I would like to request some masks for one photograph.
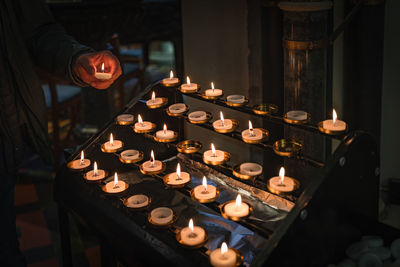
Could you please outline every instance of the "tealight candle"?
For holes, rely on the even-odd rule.
[[[122,148],[123,144],[120,140],[115,140],[113,139],[113,135],[111,132],[109,141],[105,142],[103,145],[104,151],[107,152],[114,152],[121,148]]]
[[[101,68],[101,72],[97,72],[97,71],[96,69],[95,76],[96,78],[100,80],[106,80],[111,79],[112,75],[111,73],[106,73],[105,70],[104,63],[102,63]]]
[[[225,155],[224,151],[218,150],[216,150],[214,145],[215,144],[211,143],[211,150],[208,150],[204,152],[203,156],[206,161],[219,162],[224,161],[225,157]]]
[[[189,173],[185,172],[181,172],[181,168],[179,162],[177,165],[176,172],[170,174],[166,176],[165,182],[167,185],[176,186],[183,185],[189,182],[190,182],[191,178]]]
[[[151,222],[156,225],[163,226],[170,224],[173,220],[173,210],[169,208],[165,207],[160,207],[152,210],[150,214]]]
[[[154,126],[153,123],[152,123],[148,121],[143,121],[141,115],[138,115],[138,121],[134,126],[135,130],[140,131],[148,131],[152,130]]]
[[[120,157],[123,161],[127,162],[131,162],[135,161],[139,159],[140,154],[138,150],[130,149],[129,150],[125,150],[121,152]]]
[[[217,249],[211,252],[210,257],[210,262],[212,266],[217,267],[235,267],[237,264],[237,257],[236,252],[232,249],[228,248],[227,243],[223,242],[220,249]]]
[[[124,125],[128,125],[133,123],[134,119],[134,116],[131,114],[122,114],[118,116],[117,116],[116,120],[118,124]]]
[[[168,111],[173,114],[178,114],[183,113],[187,111],[187,106],[183,103],[178,103],[174,104],[168,107]]]
[[[307,112],[300,110],[293,110],[286,113],[286,115],[287,119],[295,121],[303,121],[308,119],[308,115]]]
[[[206,241],[206,233],[204,229],[198,226],[194,226],[193,220],[191,218],[189,221],[188,227],[183,228],[179,233],[181,242],[184,245],[193,247],[198,246],[202,244]]]
[[[152,94],[151,99],[147,100],[146,103],[147,106],[151,106],[162,105],[164,101],[163,100],[162,98],[158,97],[156,99],[155,93],[153,90]]]
[[[105,187],[104,191],[108,193],[112,193],[113,194],[122,192],[127,189],[127,184],[123,181],[118,179],[118,176],[116,172],[114,175],[114,180],[109,182],[105,185]]]
[[[227,102],[232,103],[234,103],[241,104],[245,102],[245,96],[241,95],[230,95],[228,96],[227,97]]]
[[[93,170],[90,171],[85,174],[85,179],[89,181],[97,181],[105,178],[106,174],[106,172],[104,170],[100,169],[98,169],[97,164],[98,163],[94,162],[94,166]]]
[[[157,131],[156,134],[156,138],[160,139],[165,140],[173,139],[175,136],[175,132],[171,130],[168,130],[166,124],[164,124],[163,129],[164,130]]]
[[[169,78],[165,78],[162,80],[162,84],[166,85],[167,86],[171,86],[175,85],[179,83],[179,79],[174,77],[174,74],[172,70],[170,72],[170,76]]]
[[[162,168],[162,162],[157,160],[155,160],[154,153],[152,149],[151,151],[151,155],[150,160],[143,163],[142,166],[143,170],[149,172],[160,171]]]
[[[215,83],[211,82],[211,89],[207,89],[205,92],[205,95],[209,97],[217,97],[222,95],[223,93],[224,92],[220,89],[216,89],[214,88],[214,84]]]
[[[247,163],[242,163],[240,166],[240,173],[246,175],[252,176],[256,176],[261,175],[263,170],[262,166],[256,163],[246,162]]]
[[[347,124],[343,121],[337,119],[337,115],[335,109],[333,109],[332,120],[327,120],[323,121],[323,126],[322,124],[323,129],[333,132],[342,132],[346,130],[347,128]]]
[[[181,86],[181,90],[189,93],[195,92],[197,91],[199,87],[198,84],[194,83],[191,83],[189,76],[188,75],[186,80],[187,82],[186,84],[182,84]]]
[[[81,170],[85,169],[90,166],[91,162],[89,159],[85,159],[84,157],[84,153],[82,150],[81,153],[80,159],[74,160],[68,163],[68,167],[73,170]]]
[[[201,201],[202,200],[210,200],[216,198],[217,194],[217,190],[215,186],[207,184],[207,180],[205,176],[203,176],[202,185],[196,186],[193,190],[195,200],[196,199]]]
[[[260,129],[254,129],[250,120],[249,121],[249,129],[245,130],[242,131],[241,136],[242,134],[242,139],[252,141],[259,141],[263,139],[263,131]]]
[[[188,120],[195,121],[203,121],[207,119],[207,113],[204,111],[196,111],[189,113],[188,117],[190,119]]]
[[[232,120],[228,119],[224,119],[224,117],[222,111],[220,111],[220,120],[217,120],[213,122],[213,125],[214,129],[219,130],[227,130],[232,129],[233,125],[233,124]]]
[[[223,208],[226,215],[229,217],[241,218],[246,216],[249,215],[250,208],[248,204],[243,202],[240,194],[238,194],[236,199],[235,202],[232,201],[225,204],[224,208]]]
[[[285,176],[285,170],[282,166],[279,172],[279,176],[274,177],[270,178],[268,184],[271,190],[277,193],[287,193],[291,192],[295,190],[295,183],[293,179],[293,178]]]
[[[137,194],[130,197],[126,200],[126,206],[130,208],[136,209],[143,208],[149,205],[149,197],[145,195],[141,194]]]

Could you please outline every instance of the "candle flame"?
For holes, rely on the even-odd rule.
[[[220,118],[222,122],[223,124],[224,122],[224,117],[222,111],[220,111]]]
[[[167,127],[165,123],[164,122],[163,128],[164,132],[167,130]]]
[[[249,130],[253,130],[253,127],[251,121],[249,119]]]
[[[179,163],[177,164],[176,173],[179,179],[181,176],[181,168]]]
[[[191,218],[189,221],[189,225],[188,226],[190,229],[193,234],[194,228],[193,220]]]
[[[214,156],[216,156],[216,152],[215,147],[213,143],[211,143],[212,156],[216,157]]]
[[[155,92],[153,91],[152,94],[151,99],[154,103],[155,99]]]
[[[115,172],[114,179],[114,186],[115,188],[118,184],[118,177],[117,172]]]
[[[155,158],[153,150],[151,150],[151,155],[150,160],[152,163],[153,164],[154,164]]]
[[[333,125],[335,126],[337,119],[337,114],[334,108],[332,114]]]
[[[211,82],[211,86],[212,90],[216,89],[214,88],[214,84],[215,83]]]
[[[228,248],[228,247],[226,243],[227,242],[223,242],[221,246],[221,253],[223,257],[226,252],[227,254]]]
[[[143,122],[143,121],[141,116],[139,113],[138,117],[138,121],[141,125]]]
[[[97,176],[98,175],[98,171],[97,162],[94,162],[94,169],[93,170],[94,176]]]
[[[81,151],[80,164],[82,165],[84,162],[84,154],[83,150]]]
[[[187,76],[186,82],[187,80],[187,85],[189,85],[190,87],[191,82],[189,76]]]
[[[202,185],[204,189],[204,191],[207,191],[207,180],[205,176],[203,176]]]
[[[242,203],[242,199],[240,194],[238,194],[235,202],[236,206],[236,207],[240,207]]]
[[[102,63],[101,68],[101,72],[105,72],[105,68],[104,63]]]
[[[281,167],[279,172],[280,182],[282,184],[283,184],[285,175],[285,171],[284,167]]]
[[[111,146],[113,146],[114,142],[113,135],[111,132],[110,137],[110,141],[109,141]]]
[[[173,79],[174,77],[173,71],[171,69],[170,74],[170,79]]]

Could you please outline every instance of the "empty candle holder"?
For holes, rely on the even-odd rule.
[[[246,163],[239,164],[233,167],[232,172],[234,176],[238,178],[243,180],[247,180],[254,179],[262,174],[263,169],[262,166],[256,163],[248,162],[244,162]]]
[[[160,228],[167,228],[171,226],[176,222],[178,217],[173,211],[173,210],[167,207],[159,207],[154,209],[149,213],[148,217],[148,221],[152,226]]]
[[[119,158],[122,163],[129,164],[136,163],[142,161],[144,157],[144,153],[141,151],[136,150],[132,149],[128,149],[130,150],[125,150],[120,153]]]
[[[130,114],[120,114],[122,115],[118,115],[115,120],[116,122],[116,124],[121,125],[129,125],[133,124],[134,120],[134,115]]]
[[[142,194],[135,194],[137,195],[133,195],[127,198],[122,198],[123,205],[130,210],[135,211],[140,211],[147,210],[150,206],[151,202],[151,198],[146,195]]]
[[[303,145],[295,140],[293,139],[283,139],[276,141],[273,145],[273,149],[276,154],[281,156],[290,157],[297,155],[301,150]]]
[[[247,105],[248,101],[249,102],[247,98],[245,96],[241,95],[228,95],[225,104],[232,107],[241,107]]]
[[[241,197],[239,194],[236,199],[236,200],[229,201],[225,203],[220,207],[221,215],[226,219],[234,221],[239,221],[243,219],[247,218],[251,215],[253,211],[253,207],[248,203],[246,202],[242,202]]]
[[[290,124],[295,124],[299,125],[301,124],[305,124],[309,122],[311,118],[311,115],[308,113],[304,111],[298,110],[293,110],[284,114],[283,119],[286,122]]]
[[[186,140],[179,142],[176,147],[178,152],[188,154],[196,153],[202,149],[202,145],[200,142],[192,140]]]
[[[271,114],[277,113],[278,109],[278,106],[273,104],[260,104],[253,106],[253,113],[254,113],[258,115],[263,115],[263,116]]]
[[[212,115],[210,112],[202,111],[197,111],[189,113],[188,117],[188,121],[193,124],[203,124],[208,122],[212,119]]]
[[[182,116],[184,114],[189,110],[189,106],[183,103],[177,103],[170,106],[166,109],[165,110],[168,115],[174,117]]]

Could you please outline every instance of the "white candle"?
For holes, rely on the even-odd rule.
[[[193,221],[194,220],[190,219],[188,227],[183,228],[180,233],[182,243],[185,245],[190,246],[197,246],[201,244],[205,241],[206,235],[205,230],[202,228],[198,226],[194,226]]]
[[[232,120],[228,119],[224,119],[222,111],[220,111],[220,120],[214,121],[213,124],[214,129],[221,130],[227,130],[232,129],[233,125]]]
[[[256,176],[261,175],[263,170],[262,166],[256,163],[246,162],[247,163],[242,163],[240,166],[240,173],[246,175],[252,176]]]
[[[176,172],[168,176],[168,179],[167,184],[170,185],[180,185],[185,184],[189,182],[191,178],[189,173],[185,172],[181,172],[180,164],[178,163],[177,165]]]
[[[150,160],[143,163],[142,166],[143,170],[149,172],[158,171],[162,169],[162,162],[157,160],[155,160],[154,153],[152,149],[151,151],[151,155]]]
[[[300,110],[293,110],[286,113],[286,115],[287,119],[295,121],[300,121],[307,120],[308,115],[307,112]]]
[[[204,176],[202,181],[202,185],[196,186],[194,189],[194,195],[196,199],[201,200],[207,200],[215,198],[217,193],[216,187],[212,185],[207,184],[207,180],[205,176]]]
[[[138,122],[134,124],[135,129],[140,131],[151,130],[153,128],[153,124],[151,122],[147,121],[143,121],[141,115],[138,115]]]
[[[125,182],[118,179],[118,176],[116,172],[114,175],[114,180],[109,182],[105,185],[105,191],[108,193],[119,193],[125,190],[126,188],[126,184]]]
[[[101,68],[101,72],[97,72],[97,71],[96,69],[95,76],[96,78],[100,80],[106,80],[111,79],[112,75],[111,73],[105,73],[104,63],[102,63]]]
[[[112,132],[110,135],[110,140],[105,143],[104,144],[104,149],[107,150],[117,150],[121,148],[123,144],[122,143],[120,140],[114,140],[113,137]]]
[[[193,92],[197,91],[198,87],[199,86],[195,83],[191,83],[189,76],[187,76],[187,83],[181,85],[181,89],[189,92]]]
[[[98,163],[94,162],[94,166],[93,170],[90,171],[85,174],[85,178],[90,181],[95,181],[100,180],[104,178],[106,174],[104,170],[100,169],[98,169],[97,164]]]
[[[131,114],[122,114],[118,116],[117,117],[117,122],[119,122],[125,124],[129,124],[133,123],[134,119],[134,116]]]
[[[295,186],[295,184],[292,178],[290,177],[285,176],[285,169],[282,167],[281,167],[279,172],[279,176],[273,177],[269,179],[269,185],[271,188],[280,192],[284,192],[286,193],[291,192],[294,190]]]
[[[203,155],[205,160],[210,161],[214,161],[219,162],[224,160],[225,159],[225,155],[223,151],[220,150],[216,150],[213,143],[211,145],[211,150],[209,150],[205,151]]]
[[[151,99],[150,99],[146,101],[146,105],[149,106],[159,105],[163,104],[163,99],[158,97],[156,99],[155,94],[155,93],[153,90],[152,94]]]
[[[173,213],[172,209],[165,207],[160,207],[152,210],[150,214],[151,219],[154,224],[162,226],[163,225],[167,225],[173,221]]]
[[[330,131],[345,131],[347,126],[345,122],[337,119],[337,115],[335,109],[333,109],[332,120],[327,120],[323,121],[323,128]]]
[[[211,82],[211,89],[207,89],[205,92],[206,97],[207,96],[214,97],[221,96],[223,93],[224,92],[220,89],[216,89],[214,88],[214,84],[215,83]]]
[[[241,95],[231,95],[227,96],[227,102],[232,103],[238,103],[238,104],[246,102],[245,101],[245,96]]]
[[[84,153],[82,150],[81,153],[80,159],[71,161],[68,165],[69,168],[76,170],[81,170],[86,168],[89,167],[91,163],[89,159],[85,159],[84,157]]]
[[[249,129],[245,130],[243,130],[241,134],[243,139],[254,141],[258,141],[262,139],[263,137],[263,133],[261,129],[254,129],[250,120],[249,121]]]
[[[207,119],[207,115],[205,111],[197,111],[189,113],[188,118],[193,121],[203,121]]]
[[[138,159],[140,154],[138,150],[137,150],[129,149],[131,150],[126,150],[122,152],[121,152],[120,156],[122,160],[129,161],[133,161]]]
[[[174,75],[172,69],[170,72],[170,77],[168,78],[164,78],[162,81],[162,83],[166,85],[170,85],[179,83],[179,79],[178,78],[174,78]]]
[[[249,207],[247,203],[242,202],[241,196],[239,193],[238,195],[235,202],[231,202],[226,204],[224,207],[224,211],[227,216],[232,217],[244,217],[248,215],[249,213]]]
[[[185,112],[187,110],[187,106],[183,103],[177,103],[172,105],[168,107],[168,109],[170,113],[177,114]]]
[[[174,133],[175,135],[174,131],[168,130],[166,124],[164,124],[163,128],[164,129],[156,132],[156,137],[159,139],[167,140],[175,138],[174,137]]]
[[[225,242],[223,242],[220,249],[217,249],[211,252],[210,257],[210,262],[212,266],[217,267],[232,267],[236,266],[237,262],[237,257],[235,251],[229,248]]]
[[[149,198],[145,195],[141,194],[137,194],[132,196],[127,199],[127,207],[134,208],[142,208],[148,206],[149,202]]]

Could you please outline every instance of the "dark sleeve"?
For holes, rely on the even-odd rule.
[[[19,14],[20,27],[26,41],[28,49],[35,65],[57,76],[66,78],[81,86],[86,85],[77,77],[72,70],[72,65],[77,56],[83,53],[93,52],[93,49],[80,44],[65,32],[61,26],[57,24],[43,0],[18,0],[16,10]]]

